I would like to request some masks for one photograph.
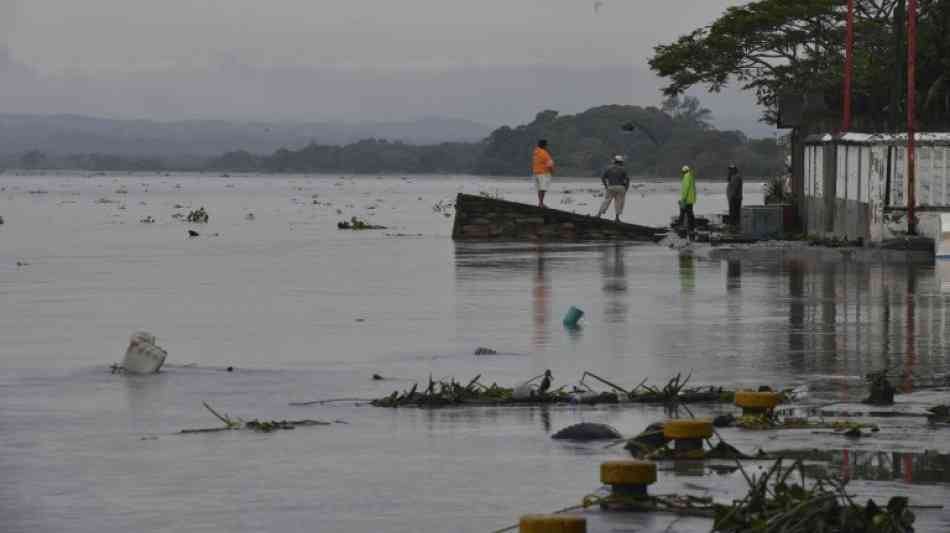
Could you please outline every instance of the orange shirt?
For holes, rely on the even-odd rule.
[[[554,163],[548,151],[540,147],[536,147],[533,152],[532,165],[532,173],[535,175],[548,175],[552,173],[554,169]]]

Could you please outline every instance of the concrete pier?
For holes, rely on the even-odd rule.
[[[453,240],[544,241],[595,241],[599,240],[658,241],[667,230],[659,228],[615,222],[611,219],[594,217],[550,208],[545,208],[482,196],[459,194],[456,199]]]

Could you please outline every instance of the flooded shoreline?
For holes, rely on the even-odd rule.
[[[628,437],[668,415],[661,406],[470,407],[448,410],[388,410],[344,403],[305,407],[288,404],[331,398],[374,398],[433,377],[471,378],[477,375],[508,386],[551,369],[557,384],[571,383],[587,369],[625,384],[663,381],[678,372],[691,372],[697,385],[809,387],[808,406],[858,402],[866,393],[863,375],[888,366],[897,378],[899,407],[913,411],[947,401],[943,391],[913,388],[950,373],[948,307],[942,266],[798,257],[776,249],[746,255],[686,254],[651,244],[484,245],[451,243],[451,219],[432,207],[463,192],[498,191],[510,200],[531,201],[532,191],[526,181],[460,177],[357,178],[324,177],[0,177],[0,287],[5,303],[1,308],[0,439],[0,508],[10,531],[114,531],[134,529],[181,531],[292,531],[317,523],[327,530],[360,531],[493,531],[529,512],[545,512],[571,505],[598,486],[597,464],[629,454],[621,449],[553,442],[549,434],[578,421],[610,423]],[[930,429],[922,419],[880,419],[881,433],[855,443],[805,430],[775,434],[728,429],[725,438],[745,452],[759,447],[850,449],[850,457],[837,456],[832,468],[849,465],[857,494],[879,498],[901,492],[920,504],[942,503],[950,493],[942,469],[947,428]],[[344,420],[348,423],[265,434],[174,435],[178,430],[214,424],[203,403],[240,418]],[[169,352],[167,366],[158,376],[111,376],[108,365],[120,360],[130,333],[144,328],[156,334]],[[678,474],[662,464],[656,492],[702,492],[727,501],[742,488],[741,476]],[[630,194],[626,216],[636,223],[665,225],[676,203],[675,184]],[[561,193],[594,188],[590,181],[556,182],[551,206],[594,210],[592,193]],[[604,517],[605,523],[662,532],[669,519]],[[391,228],[384,232],[341,232],[335,225],[355,215]],[[170,216],[204,206],[211,217],[190,240],[187,224]],[[721,191],[700,182],[699,212],[726,205]],[[586,311],[581,330],[565,331],[560,320],[572,304]],[[923,524],[948,524],[950,511],[922,513]],[[685,520],[675,530],[707,531],[708,523]],[[697,409],[697,415],[713,415],[733,408]],[[479,346],[491,347],[497,355],[473,356]],[[374,372],[392,379],[372,381]]]

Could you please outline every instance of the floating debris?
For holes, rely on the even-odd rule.
[[[606,440],[617,440],[623,438],[619,431],[607,424],[591,423],[579,423],[567,427],[555,433],[551,438],[557,440],[585,441]]]
[[[2,216],[0,216],[0,225],[3,225],[4,224],[4,220]]]
[[[912,533],[915,518],[906,497],[892,497],[883,508],[870,499],[865,505],[857,504],[847,492],[845,482],[829,477],[822,477],[809,484],[806,478],[806,468],[799,459],[788,468],[782,469],[782,460],[778,460],[765,475],[748,477],[750,488],[746,496],[730,505],[716,505],[713,532],[731,533],[770,532],[805,533],[819,531],[830,533],[863,532],[886,533]],[[791,483],[790,479],[793,474],[800,474],[801,484]]]
[[[474,355],[478,356],[483,355],[496,355],[499,353],[491,348],[483,347],[479,347],[474,351]]]
[[[337,225],[338,229],[345,230],[381,230],[388,229],[384,226],[371,224],[355,216],[349,221],[340,221]]]
[[[200,236],[199,232],[198,232],[194,230],[188,230],[188,234],[189,238],[192,238]]]
[[[155,219],[151,216],[147,216],[146,218],[140,220],[140,222],[146,224],[150,224],[155,223]]]
[[[645,380],[629,391],[589,372],[585,372],[581,380],[568,391],[566,385],[555,389],[549,389],[551,377],[547,372],[513,388],[503,387],[494,382],[489,386],[480,383],[481,375],[464,385],[453,378],[446,380],[433,381],[430,375],[426,389],[419,390],[419,382],[406,391],[395,391],[388,396],[370,401],[372,405],[379,407],[417,407],[432,408],[469,405],[582,404],[590,405],[628,403],[711,403],[732,402],[735,393],[719,387],[706,386],[686,388],[689,377],[685,380],[679,375],[673,378],[662,388],[646,385]],[[613,391],[596,391],[583,381],[588,377],[592,377],[611,387]],[[538,385],[532,385],[537,380],[542,382]]]
[[[198,209],[190,212],[187,217],[187,221],[190,223],[207,223],[209,220],[209,216],[204,207],[201,207]]]
[[[167,356],[167,352],[157,345],[156,337],[148,332],[141,331],[133,334],[121,365],[112,365],[111,369],[113,374],[122,372],[133,374],[151,374],[159,372]]]
[[[225,424],[223,427],[190,429],[185,429],[180,431],[181,434],[207,433],[215,432],[241,430],[249,430],[267,433],[279,430],[292,430],[298,427],[311,426],[325,426],[332,425],[332,423],[323,421],[309,419],[297,420],[267,420],[263,421],[255,419],[249,421],[245,421],[241,419],[233,419],[226,415],[220,414],[216,411],[207,403],[203,402],[204,407]]]
[[[244,218],[248,221],[254,221],[256,217],[255,216],[253,213],[247,213]]]

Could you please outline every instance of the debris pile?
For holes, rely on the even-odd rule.
[[[780,532],[795,533],[825,532],[830,533],[868,532],[881,533],[908,533],[913,531],[914,516],[906,497],[892,497],[884,508],[869,499],[865,505],[857,504],[847,492],[844,482],[829,478],[820,478],[809,484],[806,478],[806,468],[800,460],[784,470],[780,459],[762,476],[748,478],[750,489],[746,496],[730,505],[716,505],[713,531],[724,533]],[[792,483],[790,479],[797,473],[801,483]]]
[[[552,376],[547,372],[512,388],[504,387],[494,383],[488,387],[479,382],[481,375],[464,385],[453,378],[435,381],[430,376],[427,387],[420,391],[418,382],[406,391],[395,391],[388,396],[373,400],[371,404],[378,407],[443,407],[467,405],[546,404],[568,403],[589,405],[627,403],[711,403],[732,402],[735,392],[712,386],[685,387],[689,378],[684,379],[679,374],[660,387],[648,386],[645,380],[629,391],[589,372],[585,372],[579,382],[569,388],[565,385],[554,389],[550,388]],[[584,382],[588,376],[609,386],[611,391],[596,390]]]
[[[191,211],[187,216],[186,220],[190,223],[207,223],[209,220],[209,216],[204,207],[200,207],[199,209]]]
[[[337,225],[338,229],[345,230],[381,230],[388,229],[384,226],[371,224],[353,215],[349,221],[340,221]]]
[[[262,421],[257,419],[246,421],[239,419],[233,419],[226,415],[223,415],[214,410],[207,402],[202,403],[213,415],[224,423],[223,427],[188,429],[180,430],[181,434],[209,433],[216,432],[238,430],[249,430],[267,433],[279,430],[292,430],[297,427],[314,426],[324,426],[331,425],[331,422],[307,419],[299,420],[268,420]]]

